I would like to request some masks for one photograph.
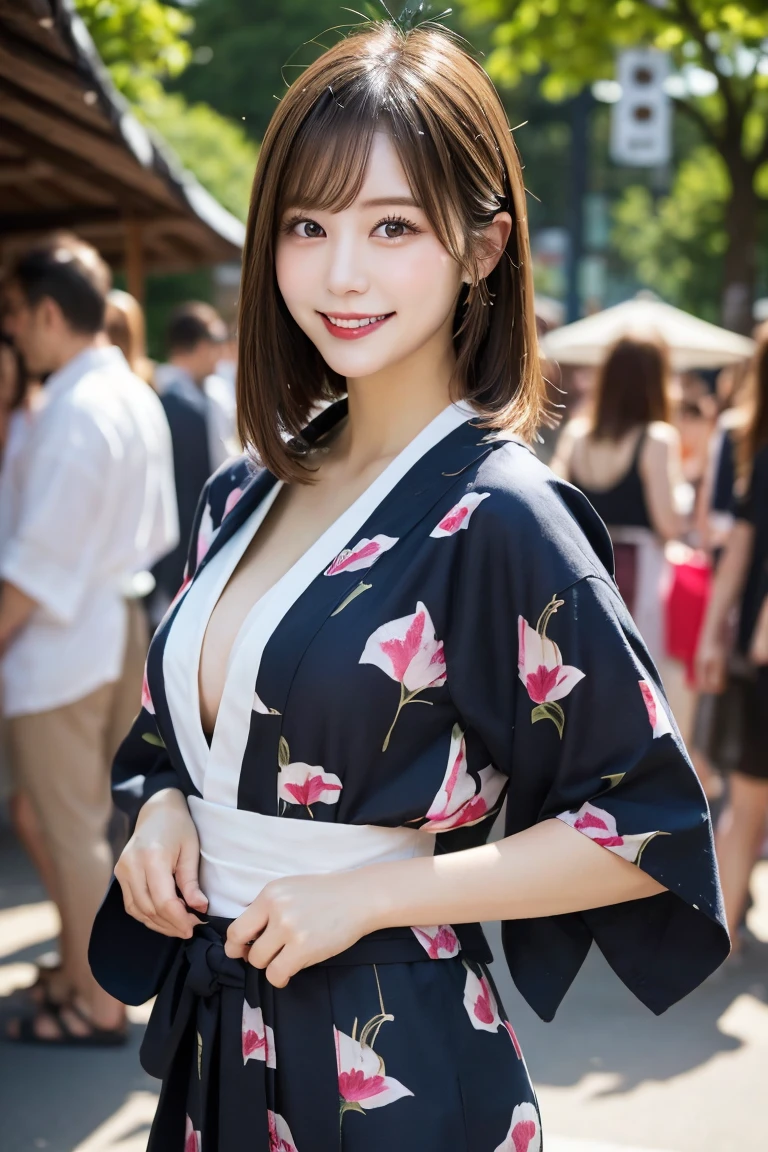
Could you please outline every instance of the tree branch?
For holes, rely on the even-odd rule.
[[[740,133],[745,109],[740,108],[728,79],[720,70],[716,53],[708,43],[706,34],[688,0],[675,0],[675,7],[680,21],[699,46],[703,58],[708,64],[711,71],[718,77],[719,87],[725,103],[731,131]]]
[[[685,113],[700,129],[708,141],[714,145],[719,149],[723,145],[722,137],[711,123],[697,106],[682,99],[674,99],[675,106]]]

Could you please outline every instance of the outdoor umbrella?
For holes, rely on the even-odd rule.
[[[717,368],[744,360],[752,355],[755,345],[753,340],[699,319],[660,300],[638,297],[547,333],[541,340],[541,350],[545,357],[561,364],[595,366],[602,362],[608,349],[622,336],[655,333],[665,340],[670,349],[673,369],[683,371],[698,368]]]

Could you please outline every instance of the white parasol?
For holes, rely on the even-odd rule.
[[[717,368],[750,358],[756,345],[753,340],[707,322],[659,300],[638,297],[547,333],[541,340],[541,351],[546,358],[562,364],[592,366],[601,365],[606,353],[617,340],[624,336],[656,334],[666,342],[670,349],[673,369],[683,371],[698,368]]]

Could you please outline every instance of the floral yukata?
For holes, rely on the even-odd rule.
[[[399,856],[455,851],[483,843],[505,799],[507,835],[553,817],[646,871],[669,890],[646,899],[580,913],[504,923],[504,951],[516,985],[539,1015],[549,1021],[595,940],[619,977],[653,1012],[660,1013],[700,983],[728,954],[707,806],[670,714],[658,677],[613,582],[611,547],[603,525],[579,490],[555,478],[525,445],[483,431],[466,405],[452,405],[433,421],[253,609],[236,641],[210,748],[200,727],[197,675],[202,637],[214,603],[280,487],[274,477],[239,460],[215,474],[201,500],[185,584],[151,643],[142,710],[114,763],[115,800],[133,817],[147,797],[170,785],[184,791],[201,835],[201,885],[212,897],[211,914],[190,941],[167,940],[127,917],[114,883],[96,921],[91,954],[96,976],[117,997],[135,1003],[160,990],[142,1049],[143,1065],[164,1083],[149,1148],[160,1152],[541,1152],[542,1136],[535,1096],[514,1031],[485,968],[490,956],[479,925],[417,925],[368,935],[343,954],[296,974],[285,989],[273,989],[257,969],[226,957],[221,943],[230,920],[255,897],[248,853],[266,855],[266,876],[300,871],[306,839],[344,866],[344,852],[391,838]],[[343,401],[324,412],[306,434],[317,438],[345,414]],[[210,813],[232,832],[209,839]]]

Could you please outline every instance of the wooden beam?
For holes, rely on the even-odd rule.
[[[125,239],[125,270],[127,291],[142,305],[144,301],[144,248],[141,222],[127,217],[124,221]]]
[[[53,169],[43,161],[35,159],[30,159],[18,161],[13,161],[2,159],[0,163],[0,186],[15,185],[21,185],[50,177],[53,173]]]
[[[114,197],[115,201],[124,208],[149,213],[157,212],[159,207],[156,201],[132,188],[100,167],[96,161],[63,147],[31,129],[8,119],[0,114],[0,136],[24,148],[29,154],[47,161],[56,167],[81,177]],[[5,111],[4,105],[0,101],[0,113]],[[92,154],[97,150],[93,145]]]
[[[6,234],[37,233],[62,228],[70,228],[75,229],[83,225],[121,220],[122,212],[116,207],[84,206],[76,209],[51,209],[38,212],[14,213],[0,213],[0,233]]]

